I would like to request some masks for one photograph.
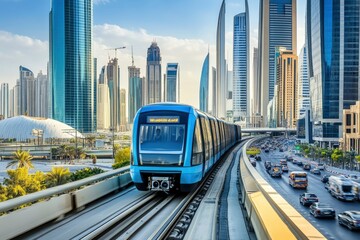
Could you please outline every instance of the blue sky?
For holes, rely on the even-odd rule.
[[[158,42],[163,58],[163,69],[167,68],[166,63],[172,61],[178,61],[181,67],[183,80],[181,85],[182,99],[187,99],[189,104],[198,106],[198,84],[187,91],[187,86],[194,83],[199,83],[201,66],[209,46],[210,52],[210,64],[214,66],[215,37],[218,14],[222,0],[94,0],[94,57],[98,58],[99,65],[102,65],[114,54],[103,49],[125,45],[129,47],[120,54],[121,77],[123,81],[123,87],[127,89],[127,67],[131,62],[130,45],[134,46],[135,64],[141,68],[142,75],[145,74],[145,60],[146,50],[154,38]],[[48,60],[48,16],[50,8],[50,0],[0,0],[0,73],[0,82],[8,82],[11,88],[18,77],[18,66],[23,65],[33,70],[35,75],[41,70],[46,73],[46,64]],[[234,16],[243,10],[243,0],[226,0],[226,56],[232,66],[232,20]],[[251,48],[257,47],[258,5],[258,0],[249,0],[249,5],[251,34]],[[298,44],[298,51],[303,43],[304,33],[305,0],[298,0]]]

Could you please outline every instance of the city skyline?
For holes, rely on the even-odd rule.
[[[178,62],[182,67],[182,75],[180,99],[185,103],[199,107],[199,101],[198,95],[199,89],[199,82],[203,60],[209,49],[210,55],[215,56],[216,24],[221,1],[212,0],[210,4],[203,4],[205,0],[195,1],[185,0],[186,4],[168,3],[161,5],[160,9],[168,9],[179,8],[179,14],[185,10],[194,12],[197,17],[190,17],[186,19],[177,20],[173,17],[175,24],[158,23],[164,21],[163,16],[157,15],[149,22],[157,23],[150,27],[148,22],[149,14],[145,14],[146,8],[149,4],[144,1],[138,0],[134,1],[94,1],[94,52],[93,56],[98,58],[98,70],[107,63],[109,57],[114,57],[114,52],[105,49],[126,45],[127,49],[118,52],[120,70],[121,88],[128,89],[127,68],[131,62],[130,44],[134,46],[134,57],[138,67],[145,73],[146,59],[146,49],[155,38],[161,48],[163,68],[167,62]],[[48,59],[48,44],[47,17],[50,6],[49,2],[41,0],[31,4],[23,0],[2,2],[0,12],[4,21],[0,25],[0,63],[0,67],[3,74],[0,78],[0,83],[7,82],[10,88],[14,86],[18,77],[17,68],[21,65],[27,66],[36,73],[40,71],[46,72],[46,66]],[[232,62],[232,20],[234,15],[241,11],[241,2],[227,0],[226,5],[226,55],[227,62]],[[249,7],[250,15],[250,27],[251,49],[257,45],[257,35],[258,1],[250,1]],[[16,8],[19,14],[30,7],[34,9],[35,18],[31,20],[25,16],[14,21],[12,16],[7,13]],[[298,23],[303,25],[305,14],[305,6],[299,6]],[[123,8],[127,9],[129,13],[112,15],[113,9],[124,12]],[[135,11],[140,11],[136,19],[128,16]],[[210,58],[210,67],[215,66],[215,58]],[[27,21],[26,28],[22,25],[23,21]],[[198,83],[195,87],[191,87],[194,82]],[[205,13],[199,10],[201,5]],[[304,33],[304,27],[297,27],[301,29]],[[194,57],[188,59],[189,54]],[[192,21],[190,25],[187,21]]]

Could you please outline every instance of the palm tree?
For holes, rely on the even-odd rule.
[[[14,152],[14,160],[8,163],[7,167],[5,168],[13,167],[11,166],[17,165],[17,168],[20,168],[24,167],[28,169],[30,168],[34,168],[31,162],[31,161],[33,158],[29,152],[28,151],[16,150],[18,151]]]
[[[53,167],[51,171],[52,172],[47,173],[46,178],[47,176],[47,185],[48,187],[52,187],[64,184],[68,182],[69,181],[70,173],[71,175],[69,168],[57,167]]]

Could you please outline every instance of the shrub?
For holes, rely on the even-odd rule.
[[[112,166],[114,170],[115,169],[125,166],[126,166],[130,164],[130,149],[128,146],[127,148],[123,148],[118,150],[115,156],[115,162]]]
[[[78,170],[74,172],[70,175],[70,179],[71,181],[75,181],[83,179],[91,176],[105,172],[105,171],[100,168],[94,167],[96,168],[85,168]]]

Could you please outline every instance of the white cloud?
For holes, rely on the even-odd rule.
[[[0,71],[1,73],[0,78],[0,82],[7,82],[11,87],[15,85],[16,81],[19,77],[18,67],[22,65],[28,68],[33,71],[35,75],[41,70],[46,74],[46,67],[48,59],[48,42],[35,39],[25,36],[18,35],[3,31],[0,31]]]

